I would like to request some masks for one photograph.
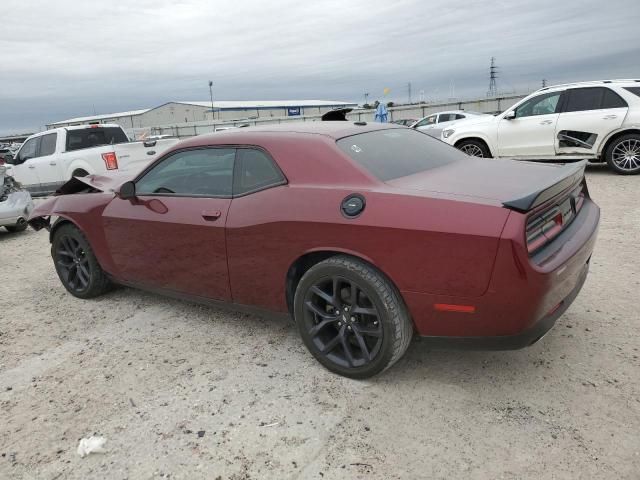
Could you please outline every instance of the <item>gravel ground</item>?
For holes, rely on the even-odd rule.
[[[66,293],[53,270],[46,233],[0,234],[1,293],[0,304],[0,479],[181,478],[189,479],[308,478],[552,479],[579,478],[640,479],[640,359],[638,289],[640,274],[637,246],[640,235],[640,211],[637,200],[640,178],[618,176],[595,166],[587,172],[591,193],[602,209],[602,224],[589,278],[580,296],[545,339],[528,349],[512,352],[436,352],[414,340],[404,359],[384,374],[369,381],[353,381],[328,373],[307,353],[291,323],[213,309],[124,288],[92,301],[80,301]],[[107,438],[107,453],[80,458],[76,452],[79,439],[96,434]]]

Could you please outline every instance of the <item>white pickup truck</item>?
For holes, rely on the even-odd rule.
[[[83,176],[111,171],[123,171],[134,172],[142,169],[160,153],[176,143],[178,139],[171,138],[148,141],[130,142],[126,134],[118,124],[97,124],[65,127],[49,130],[33,135],[26,140],[14,156],[5,156],[7,174],[11,176],[34,195],[44,195],[52,193],[60,186],[75,176]]]

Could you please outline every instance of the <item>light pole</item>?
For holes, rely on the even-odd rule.
[[[210,96],[211,104],[212,116],[212,120],[215,120],[214,111],[213,96],[212,91],[213,83],[210,79],[208,83],[209,84]]]

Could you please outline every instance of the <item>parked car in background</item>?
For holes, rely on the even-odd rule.
[[[471,158],[434,138],[398,125],[326,121],[264,126],[199,136],[180,142],[137,175],[95,175],[73,179],[60,189],[60,194],[38,205],[28,222],[36,229],[49,228],[54,266],[64,287],[75,297],[90,298],[103,294],[115,282],[200,301],[233,303],[237,308],[291,314],[308,349],[327,369],[352,378],[366,378],[381,372],[403,357],[414,331],[436,343],[487,348],[522,348],[539,340],[574,300],[586,278],[599,220],[599,209],[589,198],[584,172],[585,164],[551,165]]]
[[[410,126],[414,124],[418,120],[414,119],[397,119],[399,120],[394,120],[388,123],[391,123],[404,126]]]
[[[426,116],[412,124],[411,127],[425,132],[432,136],[439,138],[443,129],[457,121],[485,117],[491,117],[491,115],[476,112],[459,110],[436,113]]]
[[[527,160],[571,160],[588,159],[593,162],[606,162],[612,170],[620,174],[640,174],[640,80],[604,80],[560,85],[544,88],[530,95],[498,116],[472,122],[456,123],[443,130],[441,139],[472,156],[493,157],[506,157]]]
[[[11,176],[7,175],[5,166],[0,166],[0,227],[4,227],[10,232],[18,232],[27,229],[27,220],[34,206],[29,192],[22,188]]]
[[[28,138],[14,155],[5,154],[4,159],[8,168],[7,172],[34,195],[41,195],[51,193],[74,176],[82,176],[110,171],[138,171],[145,167],[156,154],[177,143],[179,139],[165,139],[150,141],[130,142],[124,131],[118,124],[100,124],[65,127],[49,130],[35,134]]]

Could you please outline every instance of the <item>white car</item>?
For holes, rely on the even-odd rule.
[[[99,124],[64,127],[45,131],[28,137],[14,156],[5,154],[4,159],[7,165],[7,174],[11,176],[34,195],[42,195],[51,193],[74,176],[83,176],[111,171],[123,171],[142,170],[156,155],[179,141],[173,138],[131,143],[121,126],[113,124]]]
[[[442,140],[473,156],[490,157],[506,157],[523,160],[559,161],[588,159],[593,162],[607,162],[610,168],[620,174],[640,174],[640,80],[604,80],[560,85],[544,88],[533,93],[499,115],[493,117],[453,124],[442,131]]]
[[[469,119],[474,119],[484,117],[491,117],[491,115],[476,112],[460,110],[456,110],[454,111],[446,111],[432,114],[421,119],[410,125],[412,128],[423,131],[428,134],[439,138],[442,131],[444,129],[456,122]]]
[[[27,220],[34,207],[34,205],[29,192],[25,190],[10,176],[6,175],[6,166],[0,166],[0,227],[4,227],[10,232],[19,232],[27,229]]]

